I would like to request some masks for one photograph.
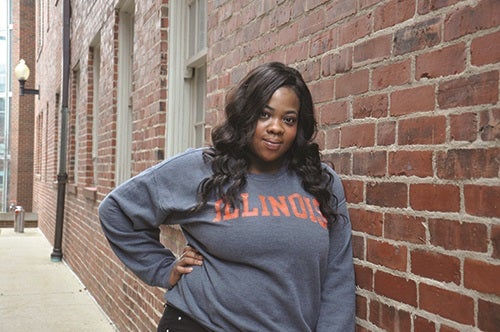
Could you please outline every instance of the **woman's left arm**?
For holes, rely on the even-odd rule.
[[[355,331],[355,282],[354,275],[353,256],[351,242],[351,225],[348,212],[343,188],[339,177],[334,172],[334,193],[338,201],[338,212],[339,216],[336,222],[331,226],[330,233],[330,238],[329,259],[326,278],[322,286],[321,305],[319,319],[317,326],[316,332]]]

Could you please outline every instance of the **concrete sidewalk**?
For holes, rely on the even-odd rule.
[[[52,247],[42,233],[36,228],[25,228],[23,233],[17,233],[11,228],[0,228],[0,332],[13,332],[36,331],[45,332],[90,331],[94,332],[117,331],[112,323],[100,308],[76,276],[64,262],[52,262],[50,258]]]

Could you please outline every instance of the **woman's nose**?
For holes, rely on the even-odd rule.
[[[283,124],[281,120],[279,119],[271,119],[269,125],[267,129],[269,133],[280,134],[283,132]]]

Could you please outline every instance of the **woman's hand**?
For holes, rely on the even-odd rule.
[[[176,261],[170,275],[169,279],[169,283],[171,287],[175,286],[182,276],[183,274],[187,274],[193,271],[193,265],[197,266],[201,266],[203,262],[203,258],[196,249],[188,245],[183,250],[182,254]]]

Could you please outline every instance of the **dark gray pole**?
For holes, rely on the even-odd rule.
[[[62,90],[60,144],[59,165],[59,169],[57,177],[58,184],[56,216],[55,232],[54,247],[51,256],[51,260],[55,262],[61,261],[63,256],[62,249],[63,226],[65,201],[65,193],[67,178],[66,166],[67,148],[68,105],[69,85],[69,72],[70,50],[70,38],[69,33],[70,29],[70,0],[64,0],[63,5],[63,52],[62,56],[63,64],[63,73]]]

